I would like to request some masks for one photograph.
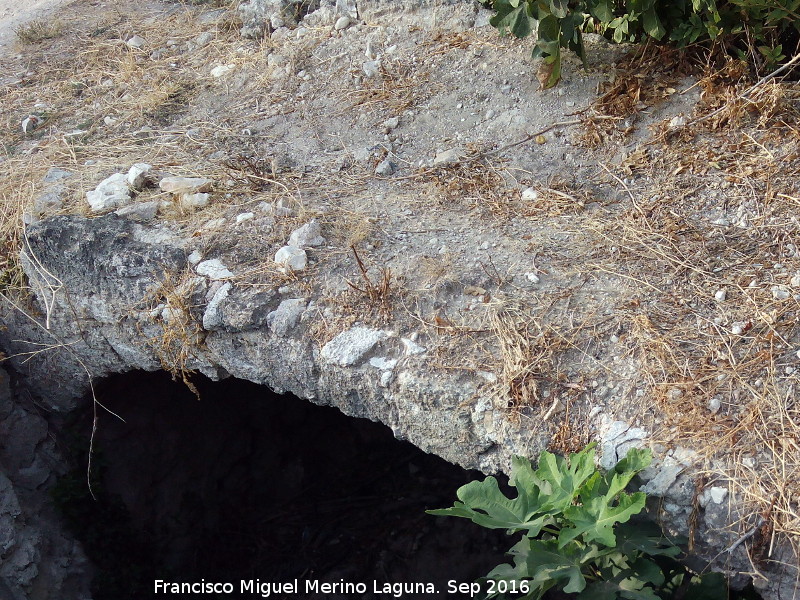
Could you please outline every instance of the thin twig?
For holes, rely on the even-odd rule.
[[[754,527],[749,530],[726,549],[723,552],[731,553],[740,545],[755,534],[763,523],[764,519],[759,516],[759,519]]]
[[[643,211],[639,206],[632,192],[627,184],[615,174],[602,162],[597,163],[613,178],[622,186],[630,198],[633,205],[636,209],[645,219],[645,223],[647,223],[646,216]]]
[[[580,124],[585,120],[581,119],[577,119],[573,120],[556,122],[541,130],[531,134],[520,140],[506,145],[494,150],[485,152],[480,152],[473,156],[467,158],[467,160],[474,160],[481,158],[498,154],[503,152],[509,149],[525,143],[534,139],[538,136],[543,134],[555,128],[560,127]]]
[[[36,326],[41,329],[58,343],[57,347],[63,347],[71,354],[86,373],[90,392],[92,398],[93,414],[93,421],[88,454],[86,477],[87,477],[87,484],[91,497],[96,500],[91,481],[92,460],[98,420],[97,407],[100,407],[123,422],[126,422],[121,416],[111,410],[99,401],[95,392],[93,376],[85,363],[80,357],[77,352],[64,342],[50,330],[29,314],[6,294],[0,294],[0,296],[14,308],[27,318]]]
[[[524,144],[549,131],[555,128],[580,124],[584,122],[584,119],[576,119],[574,120],[556,122],[543,129],[529,135],[517,141],[490,151],[477,152],[466,156],[461,162],[474,162],[490,156],[494,156],[514,147]],[[427,168],[414,174],[402,177],[396,177],[376,178],[394,181],[398,181],[410,179],[416,179],[437,171],[439,167]],[[605,119],[616,117],[600,116],[591,118]]]

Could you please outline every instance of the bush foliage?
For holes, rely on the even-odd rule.
[[[550,88],[559,81],[561,74],[561,50],[566,49],[574,51],[586,62],[583,33],[596,32],[615,42],[639,42],[648,39],[671,42],[683,47],[697,43],[717,43],[728,52],[747,58],[757,67],[772,67],[796,52],[800,31],[800,0],[491,0],[486,3],[497,12],[490,21],[501,33],[523,38],[535,32],[537,37],[533,58],[541,57],[546,67],[543,85]]]

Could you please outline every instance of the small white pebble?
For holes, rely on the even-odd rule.
[[[668,391],[667,395],[669,399],[674,401],[677,400],[683,396],[683,391],[678,388],[672,388]]]
[[[772,286],[771,291],[772,295],[775,300],[784,300],[788,299],[791,295],[790,291],[786,289],[782,286]]]
[[[215,78],[219,78],[222,77],[231,71],[235,69],[235,65],[229,64],[219,65],[215,67],[210,71],[210,75]]]
[[[538,284],[540,282],[540,278],[534,273],[532,272],[528,272],[524,274],[528,281],[534,284]]]
[[[676,128],[684,126],[687,124],[687,120],[685,116],[680,115],[672,118],[669,123],[669,128]]]
[[[350,26],[351,22],[350,18],[345,15],[338,18],[334,25],[334,30],[341,30],[345,29]]]
[[[304,249],[287,245],[279,249],[276,253],[274,258],[274,262],[280,265],[279,269],[283,272],[298,271],[304,270],[307,266],[308,262],[307,255]]]
[[[711,413],[716,414],[720,410],[721,406],[721,402],[718,398],[714,397],[715,398],[710,399],[708,403],[708,408]]]
[[[717,302],[724,302],[726,299],[726,290],[722,289],[724,290],[719,290],[715,293],[714,297]]]

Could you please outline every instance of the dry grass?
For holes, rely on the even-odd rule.
[[[415,178],[432,185],[437,197],[443,205],[464,205],[481,214],[504,220],[523,217],[535,219],[578,214],[592,198],[586,190],[576,190],[573,185],[556,176],[546,184],[537,183],[530,187],[536,191],[536,198],[522,198],[518,183],[504,161],[497,159],[477,158],[452,165],[421,170]],[[473,147],[470,152],[474,156],[481,153]]]
[[[652,144],[636,149],[617,167],[602,166],[597,184],[616,188],[618,203],[585,216],[581,212],[589,199],[559,185],[541,186],[527,216],[557,217],[566,214],[578,216],[585,254],[565,253],[575,273],[591,273],[594,280],[629,284],[635,293],[613,308],[618,355],[637,365],[636,399],[619,404],[619,417],[651,427],[655,441],[696,451],[709,481],[728,484],[747,517],[731,527],[749,531],[758,515],[765,523],[747,544],[756,570],[766,567],[779,539],[800,548],[800,409],[796,400],[800,375],[800,222],[796,217],[800,196],[796,183],[800,175],[798,85],[770,80],[743,91],[736,63],[702,80],[704,111],[716,111],[713,118],[679,130],[662,127]],[[552,447],[562,450],[588,439],[585,422],[580,422],[588,402],[543,397],[547,384],[566,393],[565,383],[585,384],[573,371],[576,348],[583,347],[581,328],[567,330],[542,309],[499,306],[493,312],[489,348],[495,349],[498,398],[519,415],[519,407],[536,407],[521,413],[535,429],[555,413]],[[612,119],[585,119],[584,141],[598,146],[627,133],[615,125],[631,114],[674,93],[668,81],[657,84],[634,74],[618,78],[602,97],[595,111]],[[448,173],[440,182],[458,193],[458,173]],[[620,381],[616,373],[606,372],[605,381]],[[584,323],[592,322],[587,308],[582,311]],[[475,195],[492,196],[485,188]],[[473,320],[471,331],[481,330]]]
[[[347,281],[350,288],[364,296],[367,303],[373,310],[377,310],[386,315],[390,315],[392,307],[390,302],[393,290],[392,282],[393,276],[391,270],[385,267],[379,268],[380,276],[374,281],[369,275],[367,269],[357,251],[355,245],[351,245],[351,250],[358,267],[360,278],[358,283]]]
[[[590,269],[633,282],[640,293],[618,309],[624,324],[621,342],[638,364],[646,392],[634,412],[654,430],[654,438],[669,446],[685,446],[699,453],[710,479],[728,484],[745,507],[743,514],[762,516],[767,524],[766,538],[749,545],[755,568],[764,568],[777,539],[787,540],[797,548],[800,537],[800,413],[796,402],[800,355],[800,309],[795,274],[800,272],[800,256],[796,251],[800,230],[795,214],[798,206],[796,183],[800,168],[796,146],[798,136],[797,113],[789,100],[797,96],[794,84],[765,83],[745,98],[718,75],[704,84],[709,110],[721,108],[713,119],[703,123],[707,130],[661,136],[662,143],[635,151],[619,168],[619,176],[606,167],[607,181],[624,195],[623,210],[591,224],[594,233],[612,253],[597,253],[591,258]],[[754,526],[750,520],[733,525],[744,531]],[[626,183],[621,177],[635,176],[640,184]]]
[[[204,330],[192,313],[191,298],[195,291],[197,277],[189,269],[179,274],[165,273],[163,282],[150,292],[137,306],[138,310],[149,311],[151,320],[159,332],[155,335],[148,335],[146,331],[141,332],[146,344],[153,350],[163,369],[171,374],[174,379],[180,378],[187,387],[199,398],[199,393],[196,387],[189,379],[193,371],[191,364],[196,358],[197,349],[204,343]]]
[[[68,183],[64,212],[87,213],[83,194],[112,172],[124,170],[136,162],[148,162],[162,169],[176,168],[176,174],[208,176],[223,182],[231,173],[218,161],[209,161],[205,157],[242,139],[241,127],[235,122],[198,121],[189,129],[171,125],[209,81],[207,61],[235,62],[243,68],[262,59],[260,54],[235,53],[230,42],[238,33],[218,30],[215,39],[205,47],[192,53],[177,52],[178,45],[192,41],[199,31],[192,11],[176,8],[172,13],[138,23],[135,31],[123,13],[111,12],[94,22],[68,18],[61,23],[65,39],[55,39],[33,57],[27,75],[0,90],[2,99],[0,139],[6,160],[0,164],[0,181],[6,182],[0,217],[0,235],[3,243],[2,272],[8,269],[19,245],[22,212],[29,211],[33,200],[44,188],[40,179],[53,164],[76,173]],[[35,112],[46,116],[34,131],[23,134],[19,122],[32,111],[31,89],[36,89],[38,97],[47,99],[47,105],[37,108]],[[147,37],[145,50],[130,49],[123,41],[136,31]],[[171,215],[191,227],[200,215]],[[159,56],[150,53],[159,48],[167,50]]]
[[[520,214],[527,217],[555,217],[565,215],[576,215],[582,212],[591,198],[587,190],[577,190],[565,181],[556,177],[551,180],[547,185],[536,184],[532,187],[537,193],[537,198],[525,201],[521,207]]]
[[[405,293],[401,280],[387,267],[369,267],[365,264],[354,245],[350,248],[358,273],[358,277],[354,282],[346,278],[345,283],[350,289],[335,301],[342,310],[342,314],[351,316],[347,322],[359,321],[381,326],[394,320],[394,314],[397,307],[395,303],[401,301]]]
[[[498,363],[494,370],[498,375],[497,396],[517,419],[525,407],[542,407],[544,403],[557,402],[549,399],[555,390],[568,381],[556,357],[570,347],[568,341],[551,327],[544,326],[541,320],[530,317],[530,312],[511,302],[503,300],[495,300],[488,308],[488,324],[499,347]]]
[[[511,185],[511,179],[501,160],[491,162],[487,160],[462,161],[456,164],[422,170],[419,175],[420,180],[432,184],[437,196],[443,204],[454,204],[465,205],[482,213],[505,219],[524,213],[520,200],[520,191]]]
[[[6,293],[20,288],[24,280],[18,257],[23,235],[22,217],[23,209],[29,201],[28,194],[29,187],[20,181],[19,176],[13,177],[14,185],[10,185],[12,178],[10,173],[6,172],[0,175],[0,216],[0,292]]]
[[[430,81],[428,72],[413,64],[385,58],[380,63],[378,72],[375,76],[363,78],[360,88],[347,93],[346,97],[349,108],[359,106],[373,110],[378,109],[394,115],[398,115],[422,102],[433,94],[436,84]],[[357,76],[362,77],[362,72]]]
[[[696,74],[700,71],[691,61],[687,52],[648,44],[633,51],[618,64],[612,79],[598,86],[599,97],[592,102],[591,109],[583,122],[582,131],[574,138],[577,144],[594,149],[608,143],[623,143],[629,134],[634,131],[633,121],[638,113],[658,106],[678,92],[679,81],[688,74]]]
[[[14,32],[19,42],[26,45],[33,44],[58,37],[62,29],[62,24],[56,21],[37,19],[16,28]]]
[[[588,381],[597,367],[587,359],[585,367],[578,365],[599,334],[598,321],[590,312],[576,316],[570,305],[575,288],[544,299],[494,292],[467,286],[465,293],[478,295],[478,301],[467,310],[424,313],[425,298],[417,298],[414,307],[406,307],[424,331],[437,367],[444,370],[466,371],[479,374],[487,380],[488,391],[496,408],[501,410],[523,435],[547,435],[551,440],[551,448],[566,451],[578,451],[590,441],[591,427],[584,401]],[[504,276],[493,282],[499,287],[506,287]]]
[[[430,56],[442,55],[453,51],[462,52],[470,48],[492,48],[510,52],[511,48],[522,46],[525,42],[512,36],[500,37],[491,32],[477,30],[457,31],[449,31],[435,30],[428,38],[423,41],[422,46],[426,48],[426,54]]]
[[[238,154],[223,163],[231,172],[231,176],[246,183],[253,189],[257,191],[269,190],[272,186],[277,186],[286,192],[290,191],[287,184],[279,180],[284,174],[284,170],[280,163],[279,158],[275,156],[249,156]]]
[[[336,220],[336,228],[332,233],[344,238],[344,242],[343,246],[349,247],[353,247],[363,243],[370,239],[376,232],[375,220],[365,216],[351,213],[344,213],[341,218]]]

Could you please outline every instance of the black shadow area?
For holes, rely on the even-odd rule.
[[[86,453],[92,423],[90,399],[74,423],[64,425],[63,444],[74,452],[75,471],[60,481],[55,498],[97,569],[93,600],[147,598],[463,598],[467,594],[453,593],[447,582],[469,583],[501,562],[512,541],[502,532],[485,530],[465,520],[425,515],[424,510],[452,505],[457,487],[483,475],[464,470],[394,438],[389,428],[293,397],[277,395],[265,387],[234,379],[218,382],[196,378],[201,399],[163,373],[134,372],[109,378],[97,386],[98,399],[125,422],[99,409],[92,471],[95,501],[86,492]],[[198,594],[155,593],[155,579],[172,583],[193,582],[206,586]],[[431,584],[436,591],[388,593],[386,586],[404,584]],[[337,591],[324,594],[313,582],[339,583]],[[218,585],[231,584],[224,592]]]

